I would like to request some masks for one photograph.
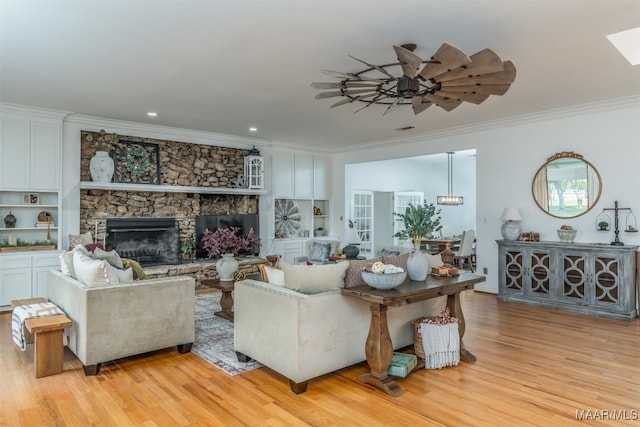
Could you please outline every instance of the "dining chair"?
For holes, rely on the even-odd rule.
[[[444,239],[451,239],[453,236],[451,229],[449,226],[443,225],[440,230],[440,237]]]
[[[473,254],[473,248],[475,240],[475,234],[476,234],[474,229],[468,229],[463,232],[461,240],[460,246],[454,257],[454,262],[459,265],[460,268],[465,269],[467,266],[474,273],[474,268],[472,260]]]

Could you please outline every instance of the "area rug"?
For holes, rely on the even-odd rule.
[[[232,322],[214,315],[214,312],[222,310],[219,303],[221,292],[208,292],[196,295],[195,323],[195,339],[191,352],[197,355],[230,375],[239,375],[263,366],[259,363],[252,360],[246,363],[238,362],[233,346],[233,339],[234,330]]]

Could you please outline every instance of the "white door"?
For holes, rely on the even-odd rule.
[[[374,222],[373,213],[373,192],[364,190],[352,190],[351,197],[351,215],[350,219],[354,222],[354,226],[357,230],[361,240],[360,251],[360,256],[368,256],[372,254],[373,250],[373,226]]]

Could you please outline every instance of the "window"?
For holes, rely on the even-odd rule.
[[[394,192],[394,213],[403,213],[410,203],[414,205],[422,204],[424,197],[424,192]],[[399,218],[394,216],[394,234],[403,230],[404,226],[403,220]],[[403,241],[402,243],[399,238],[394,238],[395,245],[402,245]]]

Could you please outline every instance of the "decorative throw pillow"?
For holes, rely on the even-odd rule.
[[[320,243],[314,241],[310,250],[309,256],[309,260],[318,262],[322,262],[329,259],[331,248],[331,243]]]
[[[97,248],[104,250],[104,247],[101,242],[98,242],[94,243],[86,244],[85,246],[88,251],[93,253]]]
[[[407,253],[399,255],[391,256],[385,256],[381,257],[383,258],[382,262],[385,264],[390,264],[403,268],[406,272],[407,261],[410,255],[410,252],[407,252]]]
[[[124,269],[123,263],[120,256],[115,250],[106,251],[98,247],[93,251],[92,257],[95,259],[105,260],[111,265],[119,269]]]
[[[65,251],[59,255],[60,263],[61,270],[63,274],[73,277],[75,280],[77,277],[73,265],[73,257],[74,251]]]
[[[349,288],[361,285],[365,285],[367,283],[363,280],[361,272],[367,263],[373,263],[378,261],[382,261],[382,257],[377,257],[377,258],[361,260],[350,260],[346,261],[349,265],[348,269],[347,269],[344,282],[345,282],[345,288]]]
[[[73,234],[68,234],[69,244],[69,249],[72,250],[75,246],[79,244],[86,245],[93,243],[93,239],[90,231],[87,232],[82,234],[75,235]]]
[[[284,274],[285,287],[298,292],[306,294],[314,294],[341,289],[344,285],[344,280],[346,271],[349,266],[348,262],[341,262],[334,264],[310,265],[292,265],[281,261],[281,268]]]
[[[110,266],[108,262],[104,260],[96,260],[84,254],[80,251],[73,251],[73,264],[78,280],[87,286],[99,286],[119,283],[117,274],[114,267]]]
[[[112,266],[112,267],[115,271],[118,277],[118,282],[120,283],[133,282],[134,280],[133,269],[131,268],[123,269],[119,269]]]
[[[270,267],[266,265],[261,265],[261,269],[264,273],[263,281],[272,284],[279,286],[285,286],[285,278],[283,270],[274,267]]]
[[[400,251],[398,250],[391,250],[385,249],[383,248],[380,252],[380,256],[393,256],[400,255]]]

